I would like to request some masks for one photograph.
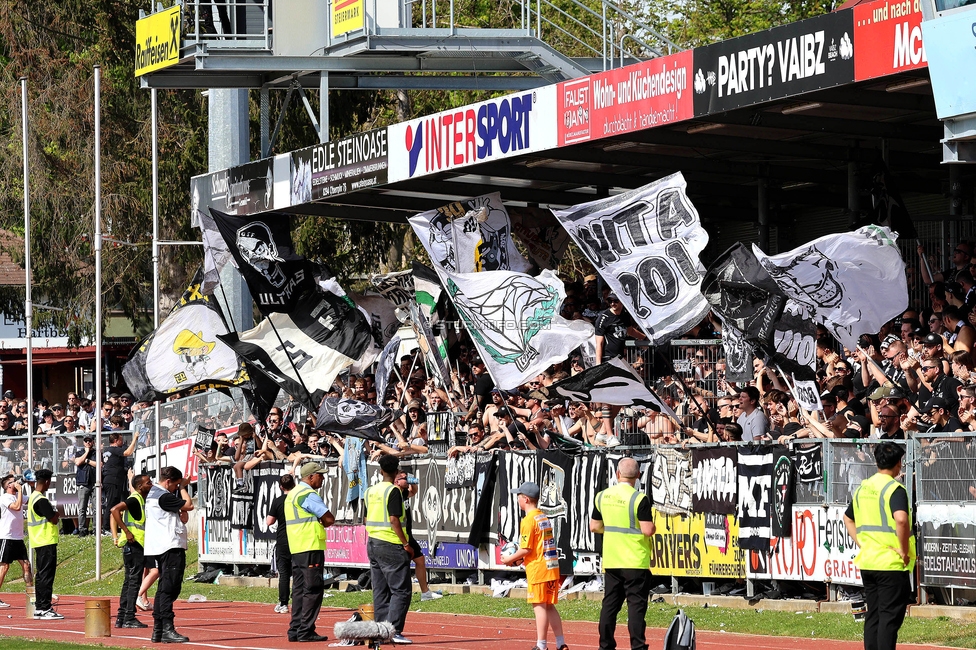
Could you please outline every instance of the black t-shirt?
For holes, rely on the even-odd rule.
[[[906,489],[899,485],[892,492],[889,497],[889,504],[891,512],[903,511],[907,513],[909,510],[909,503]],[[845,515],[852,520],[855,520],[853,501],[848,506]]]
[[[102,456],[102,475],[104,483],[109,483],[113,485],[124,485],[126,481],[126,472],[124,450],[122,447],[111,445],[103,449]]]
[[[81,465],[76,467],[76,485],[81,486],[90,487],[94,486],[95,480],[95,468],[85,462]],[[76,459],[83,456],[88,456],[90,461],[94,456],[94,448],[87,449],[83,448],[76,450],[75,455]]]
[[[312,454],[311,448],[305,443],[301,443],[294,446],[287,447],[286,454],[290,455],[295,452],[299,452],[303,454]]]
[[[287,495],[283,494],[275,498],[272,502],[267,515],[275,517],[277,525],[276,535],[276,539],[278,546],[276,551],[280,554],[289,550],[286,528],[286,518],[284,504]]]
[[[390,492],[387,505],[389,516],[393,516],[400,517],[403,513],[403,499],[401,491],[399,489],[395,489]]]
[[[185,501],[179,494],[171,493],[167,493],[159,497],[158,502],[161,509],[168,512],[178,513],[185,503]]]
[[[628,328],[634,324],[628,313],[624,312],[618,316],[608,309],[599,313],[594,322],[595,331],[596,335],[604,337],[603,361],[617,356],[621,356],[624,352]]]
[[[495,385],[494,381],[488,372],[483,372],[477,379],[474,389],[474,394],[478,402],[478,406],[479,410],[483,410],[486,405],[490,402],[490,394]]]
[[[412,517],[409,506],[404,509],[404,518],[402,524],[403,529],[412,539]],[[401,496],[402,504],[405,505],[408,498],[407,494],[401,490]]]
[[[640,500],[637,510],[637,517],[638,521],[653,521],[653,514],[650,498]],[[591,518],[595,520],[602,521],[603,519],[602,514],[595,505],[591,514]]]
[[[131,495],[125,501],[126,507],[132,519],[139,520],[142,516],[142,507],[139,500]]]
[[[33,507],[35,515],[44,519],[49,519],[57,514],[55,508],[47,498],[41,498],[36,501]]]

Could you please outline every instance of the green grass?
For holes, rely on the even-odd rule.
[[[721,630],[738,633],[818,639],[861,640],[863,627],[848,615],[821,613],[816,614],[696,607],[686,611],[700,630]],[[94,538],[64,537],[59,547],[59,566],[55,583],[55,593],[88,596],[113,596],[119,594],[122,578],[121,552],[112,546],[109,539],[102,539],[102,567],[104,579],[100,582],[94,580]],[[416,594],[411,611],[440,612],[509,618],[533,618],[531,608],[521,599],[497,599],[481,595],[454,595],[435,601],[421,602]],[[947,619],[917,619],[907,618],[898,639],[906,643],[928,643],[976,649],[976,625]],[[211,601],[242,601],[274,604],[277,597],[276,588],[236,587],[186,582],[180,598],[186,599],[192,594],[201,594]],[[595,601],[573,600],[561,602],[558,609],[565,620],[598,621],[601,603]],[[341,593],[332,589],[323,604],[328,607],[353,608],[371,601],[371,592]],[[673,606],[653,603],[648,607],[647,622],[652,627],[667,627],[676,610]],[[19,564],[10,568],[4,591],[19,591],[22,587]],[[31,644],[31,648],[59,650],[92,646],[52,643]],[[188,574],[195,572],[197,551],[192,545],[188,552]],[[22,648],[22,641],[0,639],[0,650]],[[625,607],[618,619],[625,621]]]

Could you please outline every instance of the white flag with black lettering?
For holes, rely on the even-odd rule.
[[[908,293],[904,262],[896,244],[897,234],[883,226],[865,226],[853,232],[825,236],[788,252],[769,257],[754,245],[753,251],[763,267],[787,296],[804,307],[815,323],[825,326],[848,349],[856,349],[860,334],[877,332],[889,320],[903,313],[908,306]]]
[[[658,344],[683,333],[701,321],[711,308],[700,291],[704,270],[698,256],[708,243],[708,235],[701,225],[699,215],[685,193],[686,182],[680,172],[631,191],[553,212],[577,244],[654,344]]]

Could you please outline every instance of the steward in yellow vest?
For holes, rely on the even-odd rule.
[[[391,622],[397,632],[392,641],[399,644],[408,644],[412,642],[402,635],[411,598],[410,563],[413,554],[406,534],[403,529],[404,509],[402,493],[393,483],[399,471],[399,458],[388,454],[380,457],[379,464],[383,480],[366,491],[366,528],[368,536],[367,553],[369,558],[373,590],[374,620]]]
[[[325,470],[318,463],[308,462],[301,466],[299,473],[301,482],[287,494],[284,503],[286,534],[292,555],[293,589],[293,606],[290,626],[287,633],[289,641],[309,642],[328,640],[327,636],[316,633],[315,623],[320,611],[324,593],[323,567],[325,559],[326,537],[326,528],[334,524],[335,518],[327,508],[318,492],[322,487]]]
[[[152,478],[146,474],[139,474],[133,478],[132,483],[134,490],[126,500],[113,506],[110,511],[111,518],[110,527],[114,543],[122,549],[125,572],[116,623],[116,628],[144,628],[149,627],[136,618],[136,602],[142,581],[144,564],[146,509],[145,499],[152,487]],[[123,532],[119,536],[119,528]]]
[[[601,650],[611,650],[617,647],[614,638],[617,616],[625,599],[628,603],[628,628],[631,639],[631,649],[646,650],[645,622],[650,586],[650,538],[656,533],[650,499],[635,487],[639,474],[638,464],[633,458],[624,458],[619,461],[616,474],[618,484],[597,494],[590,522],[591,533],[603,534],[603,548],[602,565],[604,572],[604,595],[599,624]]]
[[[27,520],[29,540],[35,554],[35,606],[34,619],[47,620],[58,620],[64,617],[52,609],[51,603],[57,564],[57,546],[59,539],[58,523],[59,515],[45,495],[50,488],[53,473],[48,468],[36,471],[33,489],[28,502]]]
[[[864,625],[864,641],[866,650],[895,650],[898,633],[904,619],[912,591],[910,577],[915,561],[915,541],[912,530],[911,507],[906,489],[896,478],[902,474],[904,447],[888,441],[876,444],[874,452],[878,473],[861,482],[843,518],[848,532],[860,548],[854,564],[860,569],[867,609]]]

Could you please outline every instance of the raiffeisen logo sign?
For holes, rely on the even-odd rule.
[[[389,126],[389,183],[488,161],[549,149],[556,147],[556,87],[552,85],[458,108]]]

